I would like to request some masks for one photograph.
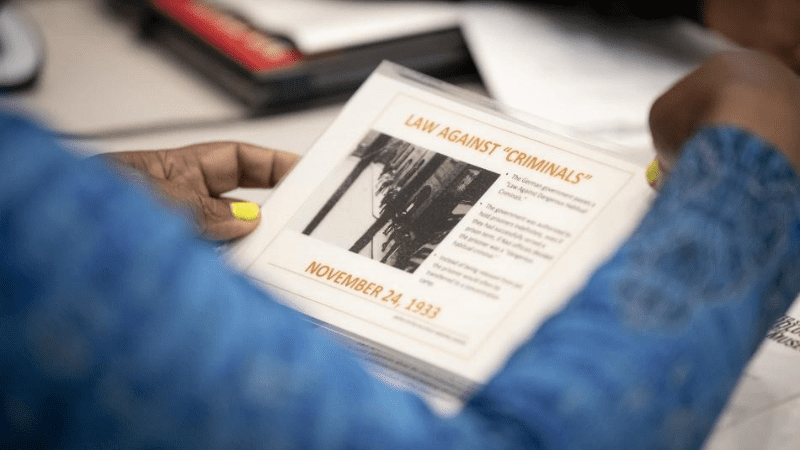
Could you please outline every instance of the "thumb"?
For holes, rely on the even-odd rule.
[[[705,70],[702,68],[684,77],[654,102],[651,108],[649,118],[649,124],[654,146],[657,152],[658,167],[662,173],[661,179],[670,172],[680,156],[680,150],[685,140],[693,134],[709,108],[715,87],[708,78]]]
[[[216,198],[206,197],[201,200],[202,206],[200,213],[197,217],[202,235],[208,239],[219,241],[226,241],[245,236],[256,229],[261,219],[260,209],[257,204],[240,200],[225,198]]]

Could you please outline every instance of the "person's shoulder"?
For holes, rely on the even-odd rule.
[[[7,109],[0,108],[0,164],[2,171],[0,187],[8,192],[15,192],[27,190],[40,181],[58,173],[62,173],[71,163],[71,156],[64,152],[55,137],[53,132],[47,129],[41,120],[32,115]],[[8,196],[0,195],[0,201]]]
[[[22,142],[30,143],[37,140],[40,144],[47,143],[53,146],[54,140],[51,132],[41,119],[29,113],[22,111],[16,111],[12,109],[3,109],[0,106],[0,147],[5,151],[12,150]]]
[[[16,110],[12,108],[5,108],[0,105],[0,127],[4,130],[15,128],[23,129],[24,128],[30,128],[33,130],[42,130],[42,125],[39,119],[35,118],[32,114],[20,110]]]

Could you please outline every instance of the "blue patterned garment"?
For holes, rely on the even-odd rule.
[[[187,220],[161,207],[143,190],[125,183],[95,159],[79,161],[59,148],[48,134],[23,119],[2,116],[0,126],[0,260],[0,448],[86,448],[441,449],[687,449],[700,447],[770,323],[785,311],[800,289],[798,179],[785,158],[754,137],[734,128],[706,128],[686,144],[681,161],[639,228],[571,301],[514,354],[507,366],[452,419],[437,418],[416,396],[392,390],[366,373],[348,354],[316,332],[296,313],[278,304],[220,263],[213,249],[194,237]]]

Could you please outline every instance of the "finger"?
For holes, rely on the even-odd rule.
[[[714,115],[721,96],[720,92],[726,88],[730,81],[756,79],[762,76],[749,62],[753,59],[753,53],[749,51],[732,51],[719,53],[700,67],[680,80],[654,102],[651,108],[649,122],[654,145],[657,151],[661,170],[669,172],[679,157],[682,144],[695,133],[699,127],[709,123],[710,117]]]
[[[682,79],[654,102],[650,110],[649,123],[651,134],[659,163],[659,169],[663,172],[668,172],[677,160],[682,143],[693,133],[697,123],[707,106],[709,95],[709,89],[714,88],[706,82],[702,69],[690,74]]]
[[[260,208],[256,204],[231,198],[222,198],[210,197],[187,184],[178,184],[163,180],[155,180],[158,189],[156,192],[168,208],[176,204],[189,209],[197,225],[199,234],[207,239],[217,241],[225,241],[238,238],[250,233],[256,229],[261,219]]]
[[[245,236],[256,229],[261,219],[260,209],[253,203],[227,198],[220,198],[201,197],[200,202],[200,212],[197,216],[202,237],[217,241],[227,241]]]
[[[212,195],[218,195],[239,187],[274,187],[297,162],[300,158],[294,154],[236,142],[213,142],[199,144],[168,150],[120,152],[106,156],[116,162],[146,173],[156,179],[181,179],[183,183],[190,183],[198,190],[206,191]]]
[[[659,166],[658,158],[655,158],[648,167],[645,172],[646,179],[648,183],[654,190],[659,191],[667,174],[662,172]]]
[[[199,162],[210,194],[218,195],[239,187],[255,187],[270,188],[275,186],[295,164],[300,157],[293,154],[242,143],[225,142],[219,143],[201,144],[197,150]]]
[[[157,179],[164,179],[164,168],[161,160],[160,160],[156,151],[126,151],[120,152],[104,153],[97,156],[103,159],[109,161],[121,166],[126,166]]]

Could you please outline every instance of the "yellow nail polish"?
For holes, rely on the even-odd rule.
[[[246,221],[255,221],[258,217],[259,211],[259,207],[257,204],[249,202],[231,202],[230,207],[233,215],[236,219]]]
[[[654,160],[648,167],[646,171],[646,178],[648,183],[652,183],[656,181],[660,176],[660,172],[658,162],[658,160]]]

